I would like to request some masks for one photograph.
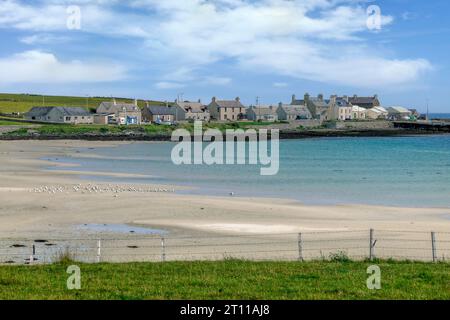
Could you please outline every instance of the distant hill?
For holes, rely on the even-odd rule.
[[[104,101],[111,101],[111,97],[87,97],[57,96],[46,96],[30,94],[14,94],[0,93],[0,113],[10,114],[11,113],[25,113],[35,106],[59,106],[82,107],[92,109],[97,108],[100,103]],[[116,101],[119,102],[133,103],[134,99],[115,97]],[[164,105],[164,102],[156,101],[149,101],[150,104],[155,105]],[[138,100],[138,104],[142,109],[147,101],[143,100]]]

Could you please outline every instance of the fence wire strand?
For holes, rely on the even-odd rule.
[[[183,236],[128,235],[121,237],[101,236],[89,238],[85,237],[40,239],[35,240],[22,238],[18,239],[0,239],[0,264],[23,264],[56,262],[63,256],[82,262],[122,262],[145,261],[149,262],[183,260],[219,260],[229,258],[235,258],[258,261],[277,260],[289,261],[294,260],[341,259],[401,259],[427,261],[450,261],[450,232],[440,232],[434,233],[421,231],[381,230],[365,230],[272,234],[221,235],[193,237]]]

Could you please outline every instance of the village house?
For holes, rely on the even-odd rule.
[[[24,119],[31,121],[54,123],[77,124],[93,124],[93,114],[83,108],[79,107],[33,107],[30,111],[24,114]]]
[[[283,121],[292,121],[305,120],[309,120],[313,118],[309,110],[306,106],[302,105],[289,105],[280,103],[278,108],[277,111],[278,120]]]
[[[208,106],[209,111],[212,119],[220,121],[234,121],[241,120],[245,119],[246,115],[246,107],[240,102],[240,98],[238,97],[234,100],[217,100],[214,96],[211,102]]]
[[[354,119],[352,118],[353,114],[352,113],[353,109],[346,96],[342,97],[338,97],[337,95],[333,95],[330,99],[330,107],[329,120],[334,120],[345,121]]]
[[[388,112],[385,108],[381,107],[373,107],[375,108],[368,109],[367,112],[367,118],[372,120],[385,119],[388,117]]]
[[[370,109],[376,107],[381,106],[380,102],[378,98],[378,95],[375,94],[374,96],[370,97],[357,97],[359,96],[355,95],[352,97],[348,98],[348,102],[352,105],[361,107],[365,109]]]
[[[269,106],[252,106],[247,109],[247,119],[251,121],[273,122],[278,121],[277,107],[271,105]]]
[[[331,120],[332,116],[332,113],[330,109],[330,100],[325,100],[323,94],[320,94],[316,97],[311,97],[307,92],[304,97],[304,101],[305,105],[309,110],[314,119],[317,119],[323,121]]]
[[[176,122],[177,116],[176,117],[177,111],[180,113],[183,111],[177,109],[177,107],[173,106],[157,106],[147,105],[142,111],[143,121],[148,123],[167,124],[172,124]]]
[[[361,107],[356,105],[353,105],[352,108],[352,120],[365,120],[367,117],[367,109]]]
[[[412,112],[406,108],[398,106],[393,106],[395,107],[390,107],[387,109],[388,113],[388,119],[391,120],[410,120],[412,116]]]
[[[138,125],[142,123],[142,115],[141,110],[138,106],[136,99],[134,103],[117,103],[115,99],[110,102],[102,102],[97,109],[96,112],[98,116],[96,116],[96,123],[100,123],[107,122],[107,124],[132,125]]]
[[[175,100],[175,106],[180,111],[179,115],[176,120],[179,121],[202,121],[209,122],[211,118],[210,112],[207,105],[202,104],[199,99],[198,102],[182,101]]]

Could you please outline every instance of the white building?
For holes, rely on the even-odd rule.
[[[375,108],[368,109],[367,112],[367,118],[370,119],[374,120],[381,119],[386,119],[388,116],[388,112],[385,108],[381,107],[373,107]]]
[[[356,105],[355,104],[352,108],[352,119],[355,120],[365,120],[367,117],[367,109],[360,107]]]

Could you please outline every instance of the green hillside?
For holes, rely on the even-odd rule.
[[[35,106],[61,106],[78,107],[97,108],[100,103],[104,101],[110,101],[112,97],[88,97],[54,96],[46,96],[30,94],[10,94],[0,93],[0,113],[10,114],[13,113],[23,113],[28,111]],[[134,102],[134,99],[120,98],[116,98],[116,102],[123,102],[130,103]],[[162,105],[164,102],[153,101],[149,101],[150,104],[158,105]],[[142,108],[145,104],[145,100],[138,100],[138,105]]]

